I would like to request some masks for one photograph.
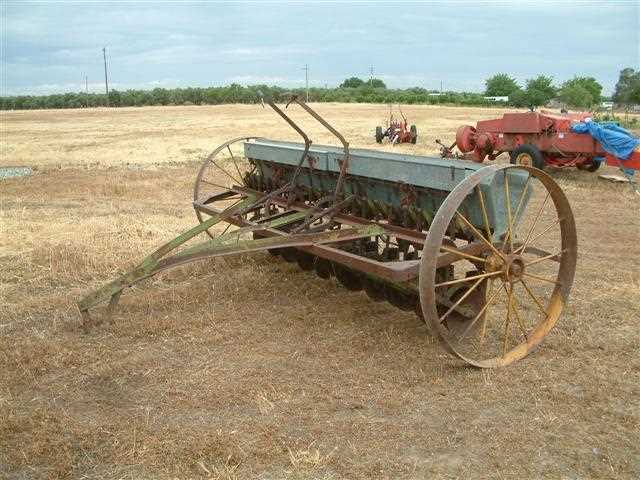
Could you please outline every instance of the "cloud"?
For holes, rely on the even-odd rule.
[[[106,46],[112,84],[140,87],[175,78],[174,85],[191,86],[219,85],[225,82],[303,84],[302,65],[309,64],[311,85],[334,85],[353,75],[366,78],[373,63],[376,74],[392,87],[419,86],[438,89],[442,79],[446,88],[482,90],[485,77],[502,70],[522,80],[545,72],[560,81],[576,74],[596,76],[611,91],[621,68],[640,65],[640,8],[636,2],[614,4],[594,1],[577,5],[554,2],[447,3],[441,2],[388,4],[346,3],[159,3],[7,3],[2,8],[4,27],[0,33],[4,49],[0,60],[2,92],[36,92],[64,88],[75,89],[85,75],[96,85],[103,78],[102,47]]]
[[[226,78],[224,82],[225,84],[236,83],[243,85],[257,85],[261,84],[290,86],[295,85],[299,86],[304,83],[305,79],[303,78],[293,78],[278,76],[276,76],[242,75],[244,76],[235,76]]]
[[[81,82],[70,82],[59,84],[42,84],[19,87],[8,88],[1,94],[10,96],[29,95],[41,95],[58,94],[70,92],[85,92],[85,83]],[[178,79],[162,79],[147,82],[137,83],[125,83],[117,82],[109,83],[110,90],[117,90],[122,91],[132,89],[140,89],[147,90],[157,88],[167,88],[186,87]],[[105,93],[105,84],[101,82],[88,83],[88,89],[89,93]]]

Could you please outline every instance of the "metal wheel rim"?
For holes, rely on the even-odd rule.
[[[424,318],[447,351],[473,366],[483,368],[493,368],[507,365],[525,357],[539,345],[556,323],[568,298],[574,278],[577,258],[577,238],[574,219],[568,200],[560,188],[550,176],[538,169],[521,165],[492,165],[480,169],[456,186],[440,207],[428,232],[420,264],[419,281],[420,303]],[[512,348],[503,356],[480,360],[470,358],[461,353],[449,340],[449,335],[441,322],[436,306],[436,260],[447,229],[460,204],[482,180],[505,169],[521,169],[527,171],[533,177],[537,178],[544,186],[552,200],[559,218],[563,219],[560,223],[562,254],[557,275],[558,282],[550,296],[546,310],[546,318],[538,323],[528,339]]]
[[[243,136],[241,137],[237,137],[222,144],[210,153],[204,161],[198,171],[194,185],[194,192],[193,199],[195,203],[199,198],[200,188],[203,177],[208,167],[212,164],[212,160],[221,152],[225,149],[238,142],[243,141],[256,140],[263,137],[251,136]],[[202,212],[194,208],[195,213],[199,223],[203,223],[205,221],[202,216]],[[206,231],[207,235],[213,239],[215,236],[207,229]]]

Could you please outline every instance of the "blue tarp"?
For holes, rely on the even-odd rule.
[[[626,160],[640,143],[640,139],[636,138],[629,132],[615,123],[611,122],[602,122],[586,121],[572,125],[571,130],[576,133],[588,133],[601,144],[604,150],[608,153],[615,156],[620,159]]]

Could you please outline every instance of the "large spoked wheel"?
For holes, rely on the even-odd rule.
[[[218,210],[227,208],[240,201],[241,195],[223,195],[233,187],[248,187],[253,188],[251,180],[256,167],[244,154],[244,142],[258,139],[259,137],[244,136],[230,140],[217,147],[204,161],[198,172],[194,186],[194,201],[205,205],[214,203]],[[210,216],[195,207],[195,213],[200,223],[206,221]],[[221,233],[208,228],[207,233],[213,239]]]
[[[575,223],[568,200],[558,185],[543,171],[528,166],[494,165],[482,168],[457,185],[440,207],[429,230],[422,256],[419,279],[420,299],[423,316],[446,349],[470,365],[486,368],[504,366],[523,358],[536,348],[554,326],[567,302],[574,277],[577,254],[577,241]],[[436,273],[444,261],[450,267],[446,279]],[[490,188],[494,195],[487,195]]]

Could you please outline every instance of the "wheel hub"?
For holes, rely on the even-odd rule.
[[[525,268],[525,263],[521,256],[516,254],[511,254],[506,257],[506,259],[503,270],[503,276],[505,280],[511,283],[514,283],[520,280],[524,274]]]
[[[514,283],[520,280],[524,274],[525,270],[525,263],[521,255],[515,254],[509,254],[502,257],[493,253],[486,258],[485,268],[486,272],[502,272],[502,279],[511,283]]]

